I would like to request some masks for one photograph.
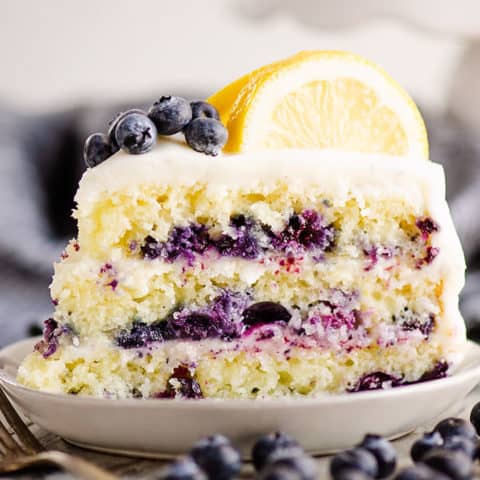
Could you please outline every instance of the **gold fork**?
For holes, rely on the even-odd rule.
[[[116,476],[78,457],[57,450],[46,450],[38,441],[18,414],[2,389],[0,387],[0,409],[8,424],[17,436],[17,440],[10,434],[4,422],[0,419],[0,474],[13,472],[30,467],[49,464],[59,467],[77,477],[87,480],[119,480]]]

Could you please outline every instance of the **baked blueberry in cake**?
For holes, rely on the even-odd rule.
[[[428,146],[422,119],[411,99],[381,69],[354,55],[337,52],[304,52],[257,70],[221,90],[206,102],[189,103],[177,97],[162,97],[148,113],[135,110],[118,116],[107,135],[96,134],[86,145],[87,170],[76,194],[78,233],[56,265],[51,291],[56,312],[46,323],[43,338],[19,368],[18,381],[35,389],[114,398],[240,398],[297,397],[388,388],[442,377],[451,373],[461,360],[465,346],[465,327],[458,309],[458,295],[463,285],[464,259],[445,199],[443,167],[428,160]]]

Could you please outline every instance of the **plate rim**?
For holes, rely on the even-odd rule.
[[[471,362],[465,366],[465,371],[461,370],[462,366],[450,376],[414,384],[401,386],[389,389],[336,394],[325,394],[312,398],[301,397],[242,399],[206,398],[202,399],[155,399],[151,398],[141,399],[113,399],[90,396],[71,395],[64,393],[57,393],[29,388],[19,383],[0,365],[0,382],[7,390],[11,389],[29,395],[37,395],[55,402],[62,401],[67,401],[73,404],[89,404],[101,407],[158,408],[162,406],[182,408],[212,409],[212,407],[229,409],[246,408],[284,408],[290,406],[316,406],[334,401],[338,403],[349,403],[354,399],[358,401],[368,401],[389,396],[399,396],[407,395],[414,391],[418,392],[446,388],[460,382],[466,382],[472,380],[476,376],[477,380],[472,389],[480,382],[480,345],[471,340],[467,340],[466,358],[473,353],[478,356],[478,362]],[[8,357],[9,352],[14,351],[25,344],[33,344],[41,337],[32,337],[15,342],[4,347],[0,351],[0,359]]]

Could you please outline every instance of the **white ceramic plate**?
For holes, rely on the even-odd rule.
[[[232,400],[177,400],[161,399],[141,400],[137,399],[114,400],[46,393],[23,387],[14,381],[18,364],[32,349],[35,338],[16,343],[0,351],[0,383],[14,400],[34,422],[69,441],[88,448],[132,455],[163,457],[186,452],[196,440],[203,436],[220,432],[228,436],[247,454],[254,440],[266,432],[281,430],[290,433],[311,453],[320,454],[350,447],[359,441],[366,432],[374,432],[390,438],[398,437],[429,421],[462,400],[480,382],[480,346],[469,341],[466,359],[454,375],[448,378],[387,390],[308,399]]]

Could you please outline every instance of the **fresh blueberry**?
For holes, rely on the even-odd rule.
[[[295,439],[289,435],[283,432],[276,432],[260,437],[252,448],[252,461],[256,470],[260,471],[267,462],[267,458],[276,450],[291,447],[298,447],[299,445]]]
[[[262,471],[258,477],[259,480],[302,480],[301,473],[294,468],[290,466],[278,465],[272,465]]]
[[[201,449],[209,447],[218,447],[224,445],[232,445],[229,439],[223,435],[219,434],[214,434],[216,435],[209,436],[201,439],[195,443],[194,448]]]
[[[340,471],[335,478],[335,480],[372,480],[370,476],[364,472],[356,469],[350,468],[346,468],[341,470]]]
[[[192,119],[192,109],[188,101],[183,98],[175,96],[163,96],[155,102],[149,110],[148,115],[155,125],[159,134],[162,135],[172,135],[181,131]]]
[[[471,423],[463,419],[459,418],[448,418],[439,422],[436,426],[434,430],[439,432],[441,436],[445,439],[450,436],[463,436],[468,438],[472,440],[476,440],[477,436],[474,428]]]
[[[226,142],[228,137],[228,132],[221,122],[212,118],[196,118],[190,122],[184,130],[186,140],[189,146],[196,151],[215,156],[219,153]]]
[[[471,411],[470,417],[470,421],[474,427],[478,435],[479,434],[480,436],[480,402],[476,403],[478,404],[475,404]]]
[[[118,122],[115,129],[115,137],[118,144],[125,152],[132,154],[140,154],[145,153],[152,149],[156,141],[157,133],[156,127],[146,115],[138,113],[129,113],[122,117]]]
[[[378,471],[378,463],[375,456],[371,452],[364,448],[356,447],[356,448],[338,453],[333,458],[330,464],[330,472],[333,479],[336,480],[342,470],[351,469],[359,470],[365,473],[371,477],[377,477]]]
[[[442,448],[449,450],[461,451],[472,459],[476,456],[476,449],[477,447],[476,442],[466,437],[458,436],[453,436],[445,438]]]
[[[422,462],[432,469],[445,475],[453,480],[464,480],[470,478],[472,474],[473,465],[471,459],[464,453],[460,451],[454,451],[441,448],[436,448],[427,453],[423,458]]]
[[[268,459],[268,463],[261,472],[262,474],[261,478],[267,477],[273,472],[283,469],[288,469],[291,473],[296,472],[298,476],[299,480],[316,480],[318,473],[317,466],[313,458],[307,455],[298,447],[291,447],[289,448],[281,449],[274,452],[271,455]]]
[[[85,142],[84,149],[84,161],[88,167],[94,167],[104,161],[114,153],[115,151],[110,142],[108,136],[102,133],[94,133],[87,138]]]
[[[116,152],[120,148],[117,142],[115,135],[115,130],[119,121],[129,114],[136,113],[143,115],[147,115],[144,111],[139,109],[130,109],[123,112],[118,113],[109,123],[108,136],[111,144]]]
[[[425,433],[422,437],[414,442],[411,448],[410,453],[411,457],[414,462],[419,462],[427,452],[428,453],[431,449],[442,446],[443,442],[443,438],[441,437],[440,433],[434,430],[435,431]]]
[[[422,464],[418,464],[416,465],[407,467],[401,470],[394,478],[394,480],[448,480],[450,478]]]
[[[208,480],[205,474],[191,457],[183,457],[168,465],[163,469],[161,471],[158,477],[158,480]]]
[[[291,315],[285,307],[279,303],[267,301],[255,303],[249,306],[242,314],[243,323],[249,326],[260,324],[270,323],[278,321],[287,322],[291,319]]]
[[[395,470],[397,459],[396,451],[391,442],[381,436],[372,434],[367,434],[358,446],[366,449],[372,453],[375,456],[378,463],[378,471],[377,478],[386,478]]]
[[[201,101],[195,101],[190,103],[192,111],[192,120],[196,118],[212,118],[216,120],[220,120],[219,114],[216,108],[212,105],[207,102]]]
[[[241,460],[240,453],[230,444],[226,438],[220,435],[217,435],[200,441],[194,446],[190,454],[195,461],[210,479],[223,480],[228,480],[236,476],[239,472],[241,468]]]

